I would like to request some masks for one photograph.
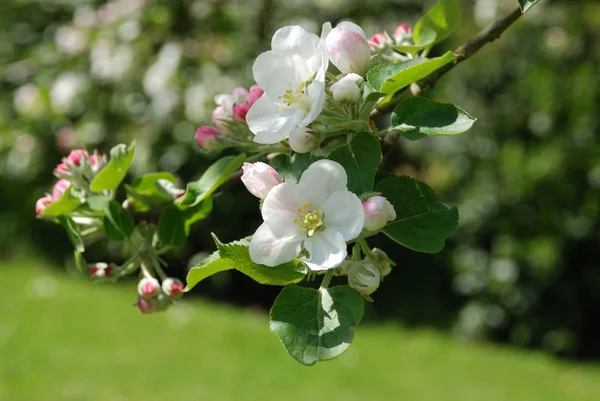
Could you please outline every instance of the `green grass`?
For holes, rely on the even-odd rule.
[[[600,368],[561,362],[539,353],[528,353],[500,347],[459,344],[446,335],[424,331],[409,331],[390,326],[359,327],[352,347],[338,359],[308,367],[301,366],[288,356],[275,336],[268,329],[267,316],[263,313],[197,301],[180,303],[167,313],[144,316],[131,306],[135,292],[132,286],[95,285],[61,272],[21,262],[0,266],[0,401],[72,401],[235,400],[285,401],[302,400],[351,401],[355,400],[510,401],[600,400]]]

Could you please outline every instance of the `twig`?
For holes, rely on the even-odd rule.
[[[472,38],[454,51],[454,54],[458,57],[452,62],[447,64],[417,83],[418,87],[422,90],[425,88],[432,88],[440,78],[458,64],[472,56],[486,44],[498,39],[503,32],[516,21],[517,21],[522,14],[520,7],[518,5],[508,13],[485,28]],[[371,116],[380,116],[392,112],[397,104],[406,97],[405,93],[408,88],[404,89],[396,93],[390,102],[386,103],[383,107],[375,109]]]

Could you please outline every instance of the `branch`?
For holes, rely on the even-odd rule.
[[[457,57],[454,61],[445,65],[416,84],[422,90],[426,88],[433,88],[439,79],[458,64],[472,56],[486,44],[498,39],[503,32],[516,21],[517,21],[522,14],[520,7],[517,5],[514,9],[482,30],[475,36],[461,46],[457,48],[454,52]],[[405,88],[395,94],[392,100],[382,107],[375,109],[371,116],[379,116],[387,114],[393,111],[396,105],[407,96],[402,94],[409,88]]]

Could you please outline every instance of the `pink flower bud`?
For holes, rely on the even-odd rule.
[[[245,103],[249,94],[248,90],[244,88],[238,87],[233,90],[232,95],[232,99],[234,104],[239,103]]]
[[[139,296],[145,299],[151,299],[156,297],[159,293],[161,287],[159,281],[152,277],[144,277],[139,281],[137,289]]]
[[[392,40],[386,32],[381,32],[383,33],[377,33],[370,38],[369,40],[369,44],[373,47],[377,49],[380,49],[392,44],[393,42]]]
[[[137,305],[139,309],[142,313],[146,314],[154,312],[157,308],[157,304],[154,300],[150,300],[142,298],[143,297],[138,297],[137,301]]]
[[[172,278],[166,278],[162,284],[162,289],[165,294],[171,298],[176,299],[182,297],[185,286],[180,280]]]
[[[242,121],[245,122],[246,120],[246,116],[251,106],[250,103],[241,103],[239,104],[235,104],[233,107],[233,119],[238,121]]]
[[[394,39],[397,43],[399,43],[406,39],[410,38],[412,35],[412,29],[405,23],[400,23],[396,28],[393,33]]]
[[[64,179],[59,179],[61,180],[57,181],[52,190],[52,198],[57,199],[61,198],[65,191],[71,186],[70,182]]]
[[[95,263],[97,264],[91,266],[89,270],[90,275],[94,277],[100,278],[111,277],[112,275],[112,269],[108,264],[104,263]]]
[[[298,127],[291,131],[289,135],[289,145],[292,150],[297,153],[306,153],[316,148],[318,144],[317,137],[308,129],[304,127]]]
[[[56,170],[57,172],[62,173],[67,173],[69,172],[69,168],[66,163],[62,162],[61,163],[57,165]]]
[[[226,121],[230,120],[231,118],[227,113],[225,110],[224,106],[220,105],[213,110],[211,118],[213,123],[219,130],[223,132],[227,132],[227,130],[225,122]]]
[[[374,196],[363,202],[363,207],[365,215],[364,227],[370,231],[376,231],[384,227],[388,222],[396,219],[396,213],[391,203],[385,198],[381,196]]]
[[[325,41],[328,55],[332,63],[344,74],[353,73],[360,75],[364,75],[368,68],[370,60],[371,52],[369,44],[363,31],[358,25],[348,22],[342,22],[327,35]]]
[[[259,86],[255,84],[250,89],[249,95],[248,96],[248,100],[247,100],[251,107],[264,93],[264,92]]]
[[[277,171],[267,164],[262,162],[257,162],[255,163],[246,163],[242,166],[243,174],[241,178],[242,181],[250,193],[259,198],[264,199],[273,187],[281,183],[282,181]]]
[[[46,195],[38,200],[36,203],[35,208],[36,214],[40,214],[45,208],[54,202],[54,200],[50,195]]]
[[[90,154],[90,162],[93,173],[97,173],[98,172],[107,164],[107,160],[105,155],[98,154],[96,150],[91,156]]]
[[[195,137],[197,142],[200,147],[206,150],[212,150],[219,149],[221,146],[220,142],[218,138],[222,135],[215,129],[211,127],[207,126],[201,126],[196,132]]]
[[[82,165],[89,159],[89,155],[86,150],[82,149],[76,149],[71,151],[71,152],[67,157],[68,162],[74,166],[78,167]]]

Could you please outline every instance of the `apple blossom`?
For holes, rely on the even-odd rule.
[[[54,199],[49,195],[47,195],[37,200],[35,207],[35,211],[38,215],[48,206],[54,202]]]
[[[66,173],[69,173],[69,168],[67,164],[63,162],[60,162],[56,167],[55,171],[62,174]]]
[[[184,289],[185,287],[183,283],[179,280],[174,278],[169,277],[164,280],[162,284],[162,289],[165,294],[169,297],[173,299],[180,298],[183,294]]]
[[[330,28],[330,24],[324,24],[323,30],[325,35],[325,43],[330,61],[344,74],[353,73],[364,75],[368,68],[370,60],[371,54],[369,43],[363,30],[357,25],[347,21],[343,21],[327,33]]]
[[[203,126],[198,128],[195,134],[196,141],[200,147],[206,150],[212,150],[219,149],[221,146],[219,139],[221,135],[217,130],[211,127],[207,126]]]
[[[402,23],[398,25],[394,31],[393,36],[396,43],[399,44],[407,40],[412,38],[412,30],[406,23]]]
[[[227,128],[225,123],[224,122],[228,120],[229,120],[229,116],[225,110],[224,106],[220,105],[213,110],[213,111],[211,115],[211,119],[213,123],[219,130],[223,132],[227,132]]]
[[[325,270],[335,268],[347,257],[346,242],[357,237],[362,230],[364,222],[364,212],[359,198],[347,189],[347,176],[343,167],[336,162],[329,160],[319,160],[308,167],[301,176],[298,183],[288,181],[274,187],[265,198],[261,211],[264,222],[251,238],[249,249],[251,259],[256,263],[273,266],[292,261],[301,253],[302,249],[306,250],[309,256],[304,256],[300,259],[312,270]]]
[[[251,194],[263,200],[273,188],[283,182],[282,179],[274,168],[263,162],[257,162],[255,163],[244,163],[242,167],[243,173],[241,180]]]
[[[138,297],[137,301],[137,305],[140,311],[145,314],[155,312],[157,308],[157,302],[153,300],[149,300],[141,297]]]
[[[376,231],[384,227],[388,222],[396,219],[396,213],[391,203],[385,198],[381,196],[374,196],[363,202],[363,206],[365,215],[365,229],[372,231]]]
[[[76,167],[80,167],[81,166],[89,159],[89,155],[87,151],[83,149],[76,149],[71,151],[67,158],[68,163]]]
[[[234,104],[232,114],[233,120],[242,121],[246,121],[246,116],[251,106],[250,104],[246,102],[247,103]]]
[[[151,299],[157,296],[160,291],[161,287],[159,281],[152,277],[144,277],[139,281],[137,289],[139,296],[145,299]]]
[[[250,106],[254,104],[264,93],[264,92],[260,87],[260,86],[256,84],[251,87],[247,98],[247,102],[251,105]]]
[[[314,121],[322,111],[325,99],[325,74],[328,62],[324,45],[318,36],[307,32],[299,26],[289,26],[277,30],[272,39],[272,50],[261,53],[253,64],[253,73],[255,81],[265,92],[251,107],[246,117],[249,128],[255,135],[254,141],[263,144],[273,144],[287,138],[292,130],[298,127],[305,127]]]
[[[107,163],[107,159],[105,155],[101,155],[96,150],[94,153],[90,155],[90,163],[92,170],[93,173],[95,174],[101,170]]]
[[[57,199],[61,198],[65,191],[71,186],[70,182],[64,179],[59,179],[61,180],[57,181],[52,190],[52,198]]]
[[[369,43],[372,48],[378,50],[382,49],[394,43],[393,42],[393,41],[387,33],[388,32],[381,32],[374,35],[369,39]]]
[[[363,77],[357,74],[351,73],[343,77],[338,81],[331,86],[332,95],[335,100],[339,102],[354,102],[358,101],[361,97],[362,93],[360,86],[363,82]]]

